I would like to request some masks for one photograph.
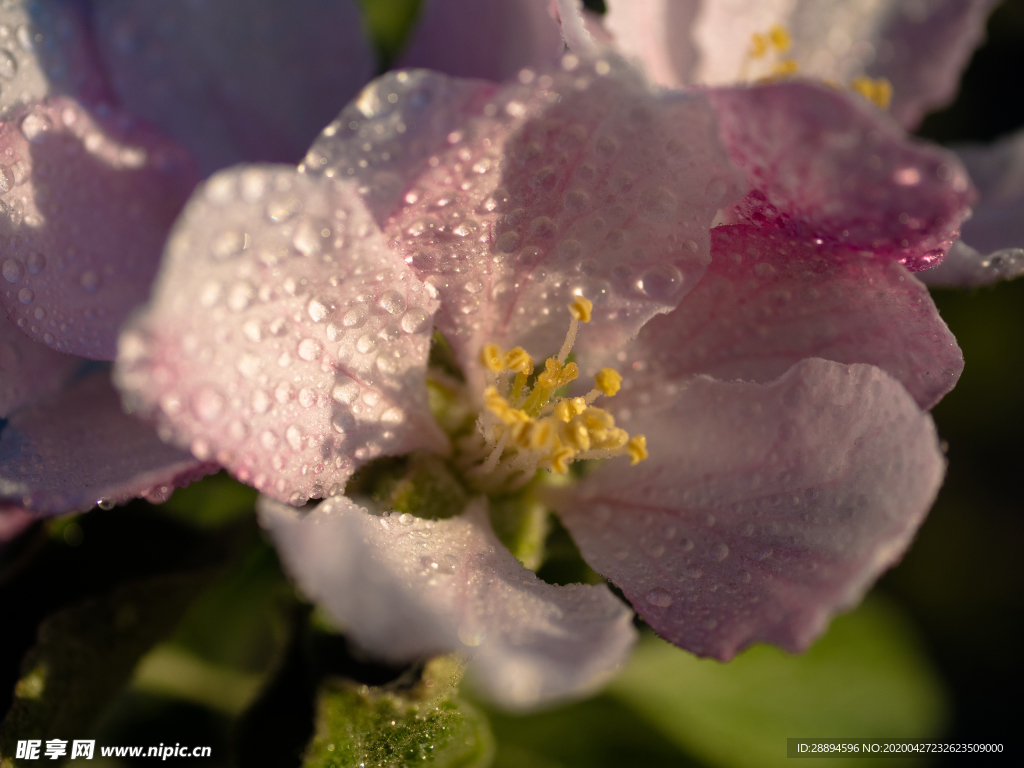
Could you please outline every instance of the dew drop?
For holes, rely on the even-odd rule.
[[[585,192],[578,190],[574,190],[566,193],[563,199],[564,208],[571,213],[580,213],[585,210],[589,202],[589,196]]]
[[[286,440],[293,450],[300,451],[303,443],[303,438],[301,430],[296,425],[290,425],[286,430]]]
[[[657,301],[665,301],[672,297],[679,289],[683,282],[683,275],[677,268],[669,264],[661,264],[653,267],[645,272],[638,283],[639,289],[648,297]]]
[[[366,323],[368,314],[364,308],[360,307],[356,307],[349,310],[342,319],[343,325],[347,328],[360,328]]]
[[[387,291],[380,298],[378,305],[387,312],[392,315],[399,314],[405,311],[406,307],[406,302],[403,296],[396,291]]]
[[[405,415],[402,409],[397,407],[390,407],[381,414],[380,421],[385,424],[394,425],[400,424],[404,421]]]
[[[708,201],[713,204],[717,204],[725,197],[728,187],[726,181],[720,178],[715,178],[710,181],[706,187],[705,194]]]
[[[3,276],[8,283],[18,283],[24,275],[24,268],[21,262],[16,259],[10,258],[3,262],[2,271]]]
[[[499,236],[496,242],[496,247],[499,252],[504,253],[513,253],[519,248],[520,237],[518,233],[510,230]]]
[[[30,273],[34,275],[39,273],[46,267],[46,259],[43,254],[36,252],[29,253],[27,260],[27,266]]]
[[[348,379],[336,383],[332,391],[332,398],[339,403],[348,404],[352,404],[359,395],[360,387],[353,379]]]
[[[83,289],[88,293],[92,293],[97,290],[101,282],[98,273],[93,270],[87,270],[81,274],[79,281]]]
[[[34,293],[29,287],[24,287],[18,291],[18,298],[21,303],[26,305],[31,303],[34,299]]]
[[[22,133],[28,141],[35,143],[42,140],[48,132],[52,130],[53,126],[52,122],[46,115],[35,113],[31,113],[22,120],[21,127]]]
[[[664,608],[671,606],[673,599],[671,595],[668,591],[659,587],[651,590],[645,595],[646,602],[653,606]]]
[[[192,406],[195,414],[201,421],[208,422],[214,420],[222,411],[224,404],[224,398],[217,390],[210,388],[204,388],[197,393],[193,400]]]
[[[378,341],[368,334],[365,334],[359,338],[356,344],[357,351],[363,354],[369,353],[376,349]]]
[[[323,349],[319,341],[309,338],[301,340],[298,346],[298,354],[301,359],[311,362],[317,360],[321,356]]]
[[[266,210],[267,217],[274,222],[280,223],[290,219],[303,208],[301,201],[293,197],[289,197],[270,201]]]
[[[328,308],[324,301],[317,298],[312,298],[307,305],[307,312],[310,318],[315,322],[321,322],[328,316]]]
[[[228,230],[219,234],[212,242],[210,248],[211,256],[218,261],[222,261],[230,258],[242,252],[247,244],[247,236],[243,233],[233,230]]]
[[[419,333],[425,330],[427,326],[428,318],[427,314],[420,308],[414,307],[406,312],[402,318],[400,324],[403,331],[410,334]]]
[[[318,219],[306,219],[299,224],[293,239],[293,244],[298,251],[306,256],[312,256],[319,255],[326,247],[327,241],[331,234],[331,230],[325,221]]]
[[[712,559],[717,562],[721,562],[727,558],[729,553],[729,548],[725,543],[719,542],[712,546],[710,550],[710,554]]]

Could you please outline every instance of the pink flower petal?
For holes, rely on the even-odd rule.
[[[314,137],[372,74],[375,61],[353,0],[305,0],[296,4],[274,0],[223,0],[201,3],[180,2],[155,3],[150,0],[94,0],[94,23],[100,52],[110,72],[116,92],[125,108],[155,123],[194,153],[204,174],[240,161],[297,162]]]
[[[974,194],[959,161],[945,150],[909,142],[902,131],[868,105],[834,90],[799,82],[758,87],[714,90],[708,93],[719,114],[723,140],[733,161],[745,170],[750,193],[730,208],[727,218],[731,223],[751,222],[778,227],[800,239],[819,238],[838,249],[871,251],[877,257],[898,261],[914,272],[938,263],[956,238]]]
[[[618,51],[629,57],[640,61],[654,82],[665,87],[676,88],[694,83],[695,70],[701,61],[701,54],[692,38],[693,26],[702,5],[700,0],[605,0],[608,9],[603,21]],[[737,49],[735,41],[743,37],[733,36],[731,44],[723,47],[726,52]]]
[[[493,535],[483,501],[473,503],[462,516],[431,522],[406,514],[375,517],[345,497],[325,501],[304,517],[288,507],[264,500],[260,506],[260,522],[269,529],[286,566],[307,596],[324,606],[345,632],[375,656],[392,661],[406,661],[454,651],[470,658],[470,672],[486,696],[508,707],[519,708],[590,693],[607,681],[628,656],[636,639],[629,609],[604,586],[581,585],[551,586],[523,567]]]
[[[142,495],[154,501],[165,501],[176,486],[182,486],[218,469],[213,465],[205,464],[160,441],[153,429],[122,411],[119,399],[105,372],[97,372],[62,390],[14,413],[0,435],[0,499],[14,502],[33,512],[52,514],[88,510],[101,500],[119,504]]]
[[[9,31],[0,41],[0,114],[6,115],[12,110],[26,103],[57,95],[69,95],[86,104],[111,103],[111,93],[94,47],[83,2],[39,2],[32,0],[7,0],[0,9],[0,26]]]
[[[84,361],[78,358],[58,353],[34,342],[16,328],[14,324],[0,317],[0,418],[6,417],[26,403],[59,387]]]
[[[771,384],[725,383],[701,376],[679,384],[675,391],[648,392],[649,402],[626,396],[617,408],[633,410],[622,426],[647,436],[651,458],[635,467],[622,460],[611,461],[573,487],[557,493],[553,502],[588,563],[619,586],[648,623],[664,638],[698,654],[727,660],[750,643],[765,641],[799,652],[823,631],[831,615],[857,602],[880,573],[899,559],[928,510],[942,480],[944,464],[931,418],[922,413],[900,384],[879,369],[864,365],[847,366],[821,360],[804,360]]]
[[[399,59],[398,66],[427,68],[455,76],[484,78],[499,81],[512,77],[521,69],[528,67],[550,67],[556,65],[565,49],[558,22],[552,13],[551,0],[488,0],[484,2],[460,0],[424,0],[420,16],[405,53]]]
[[[372,83],[314,145],[303,166],[306,171],[359,179],[392,248],[438,290],[443,304],[436,323],[453,344],[465,368],[472,369],[484,343],[519,344],[540,358],[557,352],[569,323],[565,307],[578,289],[595,303],[594,319],[576,348],[581,356],[590,347],[615,347],[634,335],[649,318],[674,307],[699,279],[708,260],[708,227],[719,206],[735,196],[736,180],[714,138],[713,115],[703,97],[678,94],[655,97],[628,68],[602,61],[587,66],[568,56],[564,70],[548,74],[524,72],[519,83],[498,87],[421,72],[391,74]]]
[[[993,284],[1000,281],[1014,279],[1024,274],[1024,248],[1002,248],[990,253],[982,253],[967,244],[962,240],[956,240],[938,267],[917,274],[926,285],[934,287],[968,288]]]
[[[634,357],[650,373],[674,381],[693,374],[706,374],[725,380],[772,381],[802,359],[816,357],[848,364],[865,363],[880,367],[904,385],[922,409],[932,408],[955,384],[963,368],[963,356],[951,332],[941,319],[927,289],[901,265],[869,258],[835,260],[827,247],[790,240],[778,233],[747,225],[712,228],[712,262],[702,280],[673,313],[655,318],[641,331],[638,340],[627,348],[626,369]]]
[[[1013,279],[1024,273],[1024,130],[987,145],[968,145],[955,148],[979,191],[979,199],[973,210],[973,216],[962,227],[962,240],[955,242],[940,266],[921,274],[920,278],[929,285],[964,288],[995,283],[1000,280]]]
[[[909,128],[915,126],[926,112],[953,99],[960,73],[983,36],[986,19],[996,0],[939,0],[927,3],[910,3],[894,0],[866,4],[853,0],[796,3],[753,0],[606,0],[608,11],[604,21],[619,51],[643,61],[655,82],[671,88],[695,84],[729,85],[768,76],[778,60],[793,60],[802,76],[845,86],[862,76],[887,78],[893,86],[893,101],[889,109],[898,122]],[[752,35],[767,33],[776,24],[788,30],[792,46],[783,53],[773,51],[756,59],[750,56]]]
[[[427,409],[425,371],[436,301],[409,268],[389,251],[356,192],[345,183],[299,175],[291,166],[250,166],[221,171],[197,190],[172,234],[150,306],[130,322],[121,338],[116,379],[133,409],[156,419],[169,437],[202,459],[214,457],[238,478],[279,499],[302,503],[310,497],[339,492],[355,466],[382,455],[404,454],[421,447],[444,451],[446,440]]]
[[[59,351],[99,360],[113,360],[118,329],[130,311],[147,298],[166,234],[197,178],[185,151],[121,114],[95,119],[76,102],[62,96],[16,110],[0,126],[0,202],[7,213],[0,218],[0,237],[6,243],[0,285],[0,303],[17,326],[32,339]]]

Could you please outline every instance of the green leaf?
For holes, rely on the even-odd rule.
[[[37,643],[24,660],[12,707],[0,727],[0,761],[13,760],[17,739],[70,739],[88,736],[105,708],[114,700],[129,679],[137,662],[150,647],[170,633],[196,595],[209,580],[209,573],[164,577],[122,587],[106,597],[88,600],[53,614],[40,625]]]
[[[948,712],[943,688],[906,619],[892,605],[874,597],[852,613],[836,619],[827,635],[803,655],[791,655],[771,646],[753,646],[726,665],[713,660],[700,660],[650,635],[645,636],[627,670],[614,681],[608,692],[635,710],[682,747],[715,766],[792,766],[786,755],[786,739],[793,737],[929,738],[939,734]],[[832,764],[856,764],[836,758]]]
[[[322,685],[318,696],[316,733],[307,750],[304,768],[347,768],[359,766],[389,766],[426,765],[438,768],[483,768],[491,763],[493,752],[493,742],[486,719],[471,705],[453,696],[459,672],[450,659],[440,658],[429,662],[419,685],[410,691],[397,692],[355,685],[341,681],[330,681]]]
[[[363,21],[382,58],[385,65],[389,65],[394,57],[400,52],[418,16],[421,0],[361,0],[363,11]]]

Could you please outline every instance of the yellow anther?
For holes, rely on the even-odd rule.
[[[486,387],[484,394],[485,406],[487,410],[495,415],[505,424],[510,425],[520,422],[529,421],[529,417],[519,409],[512,408],[504,397],[500,395],[494,387]]]
[[[545,371],[538,376],[538,385],[548,390],[554,391],[569,383],[578,377],[578,366],[572,362],[563,365],[553,358],[548,358],[545,362]]]
[[[600,408],[589,407],[582,415],[589,430],[600,430],[609,429],[615,426],[615,421],[611,414],[605,410]]]
[[[563,422],[568,422],[574,414],[573,411],[572,406],[569,400],[562,400],[555,404],[554,415],[557,420]]]
[[[549,419],[543,419],[532,424],[529,434],[528,443],[529,448],[538,452],[542,452],[554,447],[556,439],[556,434],[555,423]]]
[[[522,420],[510,425],[510,435],[513,443],[520,449],[525,450],[530,447],[530,435],[535,423],[531,420]]]
[[[568,466],[575,454],[573,450],[565,446],[559,446],[550,454],[547,460],[550,464],[552,471],[559,474],[566,474],[568,471]]]
[[[893,94],[893,88],[889,80],[885,78],[873,79],[864,75],[853,80],[850,84],[850,88],[884,110],[888,108],[891,102]]]
[[[784,53],[790,49],[791,45],[791,38],[789,33],[782,25],[776,24],[769,29],[768,36],[772,44],[779,52]]]
[[[792,59],[786,59],[777,63],[773,68],[770,77],[775,78],[779,78],[788,77],[794,75],[798,72],[799,67],[796,61]]]
[[[589,323],[591,319],[593,304],[591,301],[580,295],[575,297],[568,307],[571,316],[578,321],[585,323]]]
[[[616,427],[606,431],[602,437],[599,445],[595,447],[605,449],[618,449],[628,444],[629,438],[629,434],[623,429]]]
[[[767,53],[768,47],[768,41],[764,34],[754,33],[751,37],[749,56],[755,59],[763,57]]]
[[[646,445],[646,439],[644,435],[635,435],[626,443],[625,448],[632,465],[634,465],[648,458],[648,453]]]
[[[504,369],[503,354],[500,346],[493,343],[489,343],[482,348],[480,359],[482,365],[488,370],[494,373],[501,373]]]
[[[586,424],[581,417],[574,417],[571,421],[566,424],[560,424],[559,437],[564,444],[572,448],[577,452],[581,452],[589,450],[591,446],[590,434]]]
[[[606,367],[601,370],[595,378],[595,386],[599,390],[606,396],[611,397],[617,394],[621,387],[622,377],[616,370]]]
[[[521,347],[515,347],[504,354],[503,364],[505,369],[529,376],[533,372],[534,364],[533,358]]]

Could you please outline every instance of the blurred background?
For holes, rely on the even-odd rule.
[[[957,387],[933,412],[942,438],[948,445],[949,470],[939,498],[906,559],[881,580],[864,606],[837,620],[826,637],[801,658],[758,646],[728,665],[695,659],[646,635],[633,663],[607,691],[588,701],[522,717],[490,711],[468,692],[429,722],[429,733],[391,718],[395,733],[374,743],[372,732],[391,704],[368,709],[358,690],[408,690],[422,677],[444,672],[387,668],[362,657],[295,596],[252,518],[253,492],[220,475],[179,492],[165,505],[134,504],[36,524],[0,554],[0,712],[11,711],[0,732],[0,749],[44,718],[53,736],[91,735],[103,744],[183,744],[212,746],[213,758],[178,762],[223,766],[298,766],[312,736],[306,765],[347,765],[335,737],[360,743],[383,764],[479,765],[493,749],[496,766],[758,766],[784,763],[786,737],[912,737],[1005,745],[1003,756],[974,758],[992,764],[1020,760],[1021,728],[1024,508],[1020,486],[1024,461],[1024,280],[969,292],[935,291],[935,300],[964,351],[967,367]],[[1007,0],[990,17],[987,43],[973,56],[955,104],[927,118],[919,135],[940,143],[986,142],[1024,126],[1024,0]],[[399,49],[416,11],[417,0],[361,0],[385,67]],[[930,761],[937,766],[969,762],[947,755]],[[94,766],[134,765],[97,755]],[[462,751],[451,748],[442,733],[458,733]],[[573,552],[564,550],[563,572],[572,572]]]

